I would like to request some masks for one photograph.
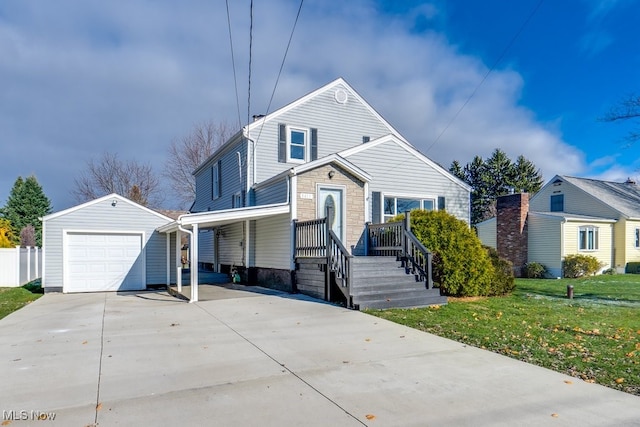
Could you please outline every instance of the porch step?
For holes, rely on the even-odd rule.
[[[439,289],[427,289],[424,281],[418,280],[414,274],[408,274],[407,271],[395,257],[383,257],[369,256],[367,257],[354,257],[352,265],[352,276],[351,293],[353,304],[361,309],[370,308],[374,309],[419,307],[446,304],[447,300],[445,296],[440,295]]]

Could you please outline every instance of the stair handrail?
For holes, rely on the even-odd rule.
[[[419,240],[412,232],[410,228],[410,212],[406,211],[403,221],[402,234],[402,253],[401,257],[407,261],[410,266],[411,273],[418,275],[420,280],[425,282],[427,289],[433,288],[432,269],[432,254]]]
[[[327,252],[327,271],[328,275],[327,280],[327,298],[330,299],[330,286],[331,280],[329,272],[333,272],[338,287],[346,299],[348,308],[352,307],[351,287],[352,269],[352,256],[336,234],[330,228],[327,223],[327,233],[328,237]]]

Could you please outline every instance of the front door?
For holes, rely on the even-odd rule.
[[[343,218],[344,214],[344,189],[328,187],[318,187],[318,195],[317,218],[323,218],[326,216],[327,208],[332,207],[332,214],[328,219],[331,228],[338,237],[344,242],[344,222]]]

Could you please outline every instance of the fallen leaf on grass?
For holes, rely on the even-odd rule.
[[[377,416],[370,414],[368,414],[365,416],[367,420],[374,420],[376,417]]]
[[[618,384],[620,384],[624,382],[624,378],[618,378],[614,380],[616,381],[615,382]]]

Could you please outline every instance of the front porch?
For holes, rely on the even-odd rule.
[[[414,307],[444,304],[448,301],[434,285],[432,278],[432,255],[411,232],[409,227],[410,213],[406,212],[404,222],[377,224],[367,224],[359,242],[360,248],[353,247],[351,251],[347,250],[333,230],[327,218],[333,218],[329,209],[325,218],[302,222],[294,221],[294,258],[295,262],[294,287],[297,291],[330,301],[342,303],[350,309]],[[363,253],[363,256],[353,256],[354,252]]]

